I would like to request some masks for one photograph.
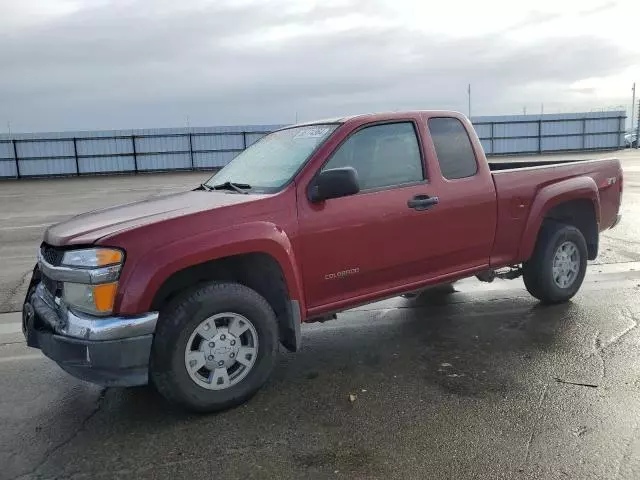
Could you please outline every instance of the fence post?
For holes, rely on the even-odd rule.
[[[132,140],[132,150],[134,162],[134,173],[138,174],[138,169],[137,156],[135,139],[135,135],[132,134],[131,138]]]
[[[80,174],[79,168],[79,164],[77,148],[77,140],[74,136],[73,141],[74,155],[75,159],[76,169],[76,175],[79,176]]]
[[[494,122],[491,122],[490,125],[490,146],[491,154],[494,155],[495,155],[494,139]]]
[[[242,132],[243,142],[243,149],[244,151],[247,147],[247,144],[246,131],[244,131]]]
[[[617,148],[623,147],[623,149],[625,145],[624,138],[625,126],[626,120],[626,116],[621,116],[620,118],[619,116],[618,137]]]
[[[582,122],[582,134],[581,139],[582,137],[581,147],[584,151],[586,143],[586,118],[583,117]]]
[[[190,157],[191,169],[192,171],[195,170],[194,165],[193,146],[192,145],[192,134],[190,133],[188,134],[189,144],[189,149]]]
[[[12,139],[12,144],[13,148],[14,158],[16,170],[16,178],[20,180],[21,176],[20,169],[18,156],[17,152],[16,141],[15,139]]]
[[[538,120],[538,153],[541,154],[542,152],[542,119]]]

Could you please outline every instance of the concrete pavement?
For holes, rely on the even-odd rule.
[[[304,350],[297,354],[282,353],[272,380],[247,405],[216,415],[189,415],[167,405],[151,388],[104,389],[75,380],[34,350],[27,349],[16,333],[18,317],[4,315],[0,321],[0,372],[0,478],[183,478],[189,476],[212,478],[435,478],[635,479],[640,477],[640,263],[591,267],[581,293],[569,304],[543,308],[527,294],[519,280],[479,286],[470,280],[461,282],[450,296],[408,300],[397,298],[342,313],[336,321],[303,327]]]

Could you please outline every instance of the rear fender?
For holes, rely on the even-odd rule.
[[[290,299],[298,301],[302,312],[305,308],[301,279],[290,240],[283,230],[271,222],[254,222],[222,229],[217,229],[182,239],[149,252],[137,261],[130,271],[126,266],[121,277],[119,291],[115,307],[119,314],[131,314],[149,311],[155,294],[164,282],[173,274],[186,268],[214,260],[232,256],[253,253],[264,253],[273,257],[278,263],[284,276]]]
[[[530,258],[533,253],[538,234],[545,216],[554,207],[562,203],[575,200],[589,200],[593,203],[597,223],[600,224],[600,204],[598,188],[592,177],[582,176],[564,180],[545,186],[539,190],[534,198],[520,243],[518,254],[518,261],[524,261]]]

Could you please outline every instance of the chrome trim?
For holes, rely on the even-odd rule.
[[[86,269],[82,268],[74,268],[63,266],[53,266],[44,259],[40,251],[38,251],[37,261],[40,269],[44,275],[51,279],[56,281],[86,284],[97,284],[110,282],[118,280],[122,265],[115,265],[99,268]]]
[[[48,295],[42,283],[37,286],[34,296],[43,302],[32,299],[31,304],[44,321],[47,321],[56,334],[73,338],[96,341],[121,339],[146,335],[154,333],[159,314],[158,312],[150,312],[140,315],[123,317],[119,316],[97,317],[73,311],[57,299],[52,303],[51,295]],[[58,321],[54,325],[50,319],[54,314]],[[38,310],[45,308],[44,312]]]

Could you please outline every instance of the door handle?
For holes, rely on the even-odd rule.
[[[439,197],[435,196],[430,196],[422,194],[421,195],[417,195],[412,198],[407,202],[407,206],[418,211],[426,210],[438,204],[439,202]]]

